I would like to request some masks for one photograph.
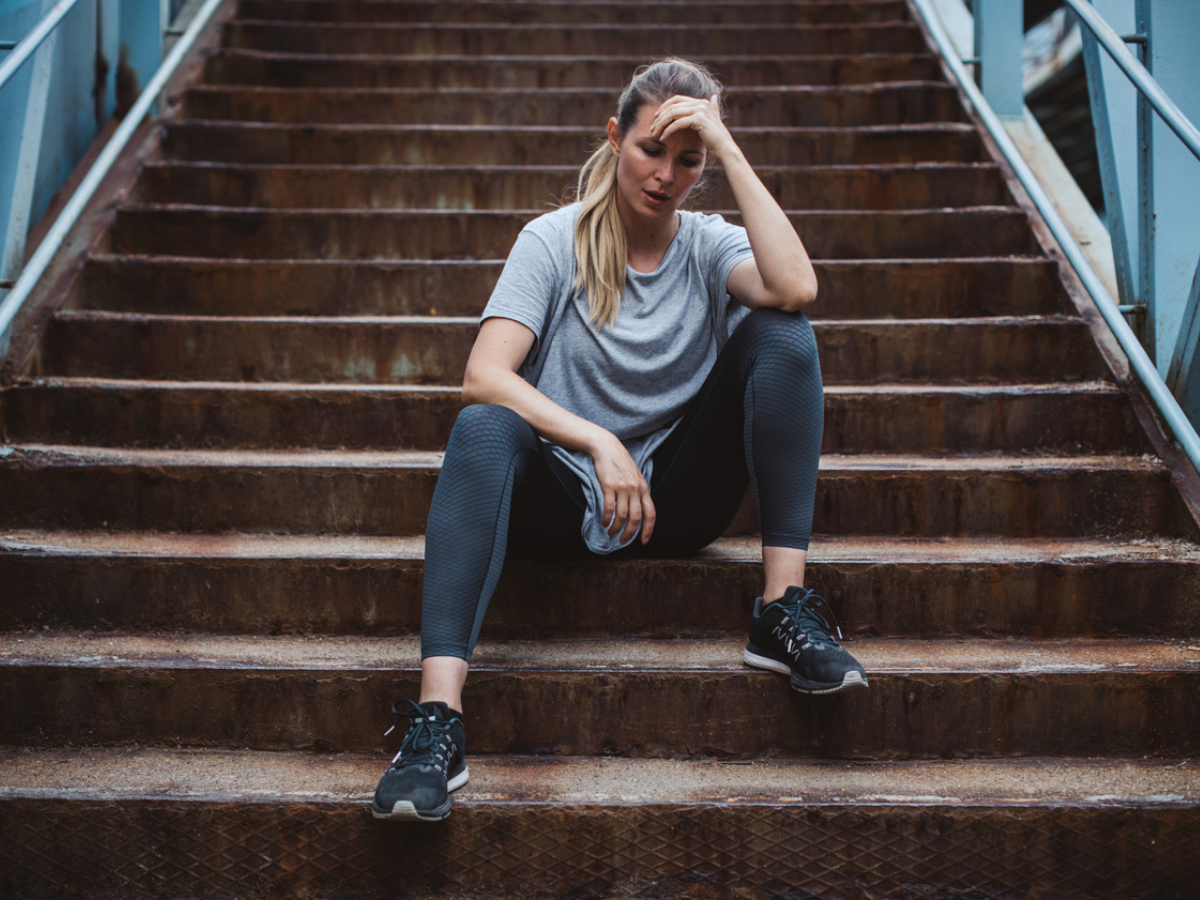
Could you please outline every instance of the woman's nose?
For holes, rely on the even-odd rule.
[[[670,184],[673,180],[673,165],[667,164],[660,167],[656,175],[657,180],[663,184]]]

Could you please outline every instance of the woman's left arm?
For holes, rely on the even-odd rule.
[[[676,96],[661,105],[651,126],[651,134],[661,140],[679,128],[691,128],[699,133],[711,158],[721,163],[737,204],[754,256],[735,265],[728,279],[727,290],[738,301],[749,308],[772,307],[791,312],[802,310],[816,298],[817,279],[806,249],[786,215],[755,173],[720,118],[715,98],[708,100]]]

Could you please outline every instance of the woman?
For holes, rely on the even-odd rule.
[[[865,671],[830,635],[819,596],[802,588],[823,423],[823,397],[813,331],[799,311],[815,298],[818,285],[808,255],[786,216],[751,169],[721,119],[718,82],[700,66],[671,58],[640,70],[622,96],[604,142],[580,171],[578,202],[541,217],[522,229],[485,311],[464,377],[464,408],[453,429],[427,524],[420,702],[393,711],[411,721],[402,748],[380,782],[372,807],[376,818],[438,820],[450,812],[449,793],[466,782],[461,694],[484,613],[507,553],[553,560],[599,554],[670,557],[697,552],[726,530],[750,481],[756,493],[762,529],[765,588],[755,605],[745,663],[790,675],[794,688],[818,694],[866,685]],[[680,209],[711,159],[722,165],[746,227]]]

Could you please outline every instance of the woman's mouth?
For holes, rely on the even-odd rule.
[[[669,195],[661,192],[643,189],[643,193],[648,202],[651,206],[658,207],[666,204],[669,199]]]

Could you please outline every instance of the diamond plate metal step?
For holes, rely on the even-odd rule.
[[[768,895],[801,889],[815,896],[845,896],[867,884],[876,896],[1054,897],[1075,900],[1111,896],[1186,899],[1198,873],[1200,842],[1194,762],[1051,760],[926,762],[908,765],[685,762],[630,760],[480,759],[449,820],[432,828],[378,824],[365,812],[366,799],[383,764],[379,757],[141,750],[81,756],[61,753],[5,754],[0,763],[7,771],[15,761],[28,774],[0,792],[1,857],[12,889],[27,899],[75,897],[84,882],[91,896],[196,897],[216,886],[274,885],[276,890],[322,896],[425,897],[476,893],[512,898],[534,892],[646,898],[696,893],[725,897],[752,890]],[[1117,783],[1128,786],[1127,803],[1110,795]]]

